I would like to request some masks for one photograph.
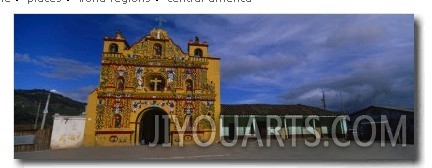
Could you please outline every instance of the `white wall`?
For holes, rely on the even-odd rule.
[[[84,135],[85,121],[85,117],[84,115],[80,116],[63,116],[55,115],[54,118],[53,128],[52,132],[51,141],[51,146],[50,144],[51,149],[57,149],[74,148],[81,147],[83,143]]]

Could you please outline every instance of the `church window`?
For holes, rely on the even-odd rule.
[[[162,54],[162,48],[161,44],[157,43],[154,45],[155,56],[161,56]]]
[[[203,55],[203,51],[200,49],[195,49],[194,54],[194,56],[198,57],[202,57]]]
[[[118,45],[113,43],[111,45],[110,43],[109,50],[110,52],[114,53],[118,53]]]

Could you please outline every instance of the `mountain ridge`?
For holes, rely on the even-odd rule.
[[[48,108],[48,113],[46,117],[46,124],[51,125],[53,121],[53,116],[56,112],[61,115],[69,115],[73,116],[82,114],[85,110],[86,103],[83,103],[57,93],[51,92],[47,90],[43,89],[33,89],[29,90],[21,89],[14,89],[14,125],[27,125],[34,124],[38,112],[39,110],[38,120],[38,124],[40,124],[42,120],[43,116],[43,111],[45,107],[49,93],[51,93],[51,96]],[[40,103],[40,108],[38,108]]]

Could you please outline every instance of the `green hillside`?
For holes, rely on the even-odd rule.
[[[43,113],[49,92],[50,91],[38,89],[32,90],[14,90],[14,125],[25,125],[34,124],[36,116],[38,111],[38,106],[40,102],[41,104],[39,112],[39,117],[38,124],[42,122]],[[59,113],[61,115],[79,115],[85,111],[85,103],[82,103],[56,93],[51,93],[51,95],[46,122],[47,125],[51,125],[53,121],[53,117],[52,117],[55,113]]]

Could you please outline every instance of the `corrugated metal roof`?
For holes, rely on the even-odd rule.
[[[333,112],[331,111],[318,108],[299,104],[295,105],[282,105],[262,104],[221,104],[221,115],[307,115],[330,116],[334,116],[345,115],[345,114]]]
[[[414,109],[412,108],[407,108],[399,107],[395,107],[381,106],[371,106],[374,107],[383,108],[387,109],[391,109],[400,111],[409,112],[414,112]]]
[[[394,110],[406,113],[414,113],[414,109],[407,108],[393,107],[379,106],[373,105],[375,106],[370,106],[366,108],[362,109],[351,114],[349,115],[353,115],[365,112],[371,109],[385,109]]]

